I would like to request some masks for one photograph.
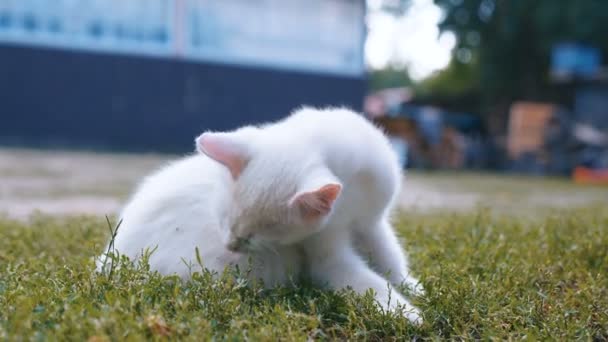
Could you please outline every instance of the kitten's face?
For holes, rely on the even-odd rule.
[[[251,129],[241,129],[232,133],[206,133],[197,138],[197,149],[227,167],[235,181],[232,209],[229,219],[230,232],[226,247],[233,251],[243,251],[266,247],[275,244],[290,244],[300,241],[321,229],[341,190],[341,185],[329,170],[321,163],[306,162],[291,155],[289,149],[284,146],[271,144],[253,148],[261,132]]]
[[[259,194],[248,194],[248,199],[240,198],[237,192],[231,218],[230,236],[227,245],[228,249],[237,252],[267,248],[269,245],[276,244],[286,245],[295,243],[318,231],[320,227],[320,220],[308,221],[302,220],[297,209],[289,205],[289,200],[281,198],[268,198],[269,189],[259,189]]]
[[[299,241],[309,234],[305,232],[316,230],[309,227],[299,227],[284,223],[265,220],[256,221],[242,216],[237,218],[232,226],[227,248],[234,252],[240,252],[253,251],[266,248],[274,244],[286,245]]]

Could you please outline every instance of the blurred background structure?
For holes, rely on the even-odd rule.
[[[608,182],[608,2],[596,0],[289,0],[128,0],[0,0],[0,144],[7,146],[33,146],[101,149],[105,150],[179,152],[191,151],[192,138],[205,129],[226,130],[245,124],[278,119],[300,105],[345,105],[362,111],[390,134],[406,168],[470,168],[572,176],[580,182]]]
[[[370,74],[372,94],[366,98],[366,111],[374,116],[379,123],[408,142],[408,164],[413,167],[452,168],[483,168],[537,174],[572,175],[579,182],[606,183],[608,166],[608,71],[606,67],[608,48],[608,2],[589,0],[574,1],[558,0],[436,0],[432,1],[413,0],[405,3],[408,7],[403,15],[393,20],[393,27],[407,26],[408,18],[420,16],[429,5],[441,13],[436,18],[438,41],[451,51],[450,58],[440,70],[421,77],[414,60],[403,60],[409,54],[398,50],[388,59],[381,60]]]
[[[363,50],[365,35],[365,0],[250,1],[180,0],[0,0],[0,110],[2,114],[1,143],[19,145],[26,144],[100,148],[116,150],[182,152],[191,150],[194,136],[207,129],[225,130],[249,123],[276,120],[301,105],[345,105],[360,109],[366,86]]]

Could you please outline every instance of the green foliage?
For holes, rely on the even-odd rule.
[[[372,70],[369,75],[370,79],[369,82],[371,90],[380,90],[388,88],[403,87],[407,87],[412,85],[412,81],[407,70],[407,69],[389,66],[388,68],[377,70]]]
[[[488,95],[497,96],[504,92],[513,97],[542,96],[546,88],[551,49],[555,44],[565,41],[575,41],[596,46],[608,53],[608,41],[605,36],[608,31],[608,2],[599,0],[538,0],[534,1],[524,0],[435,0],[436,4],[443,8],[446,14],[440,28],[456,33],[457,39],[456,57],[463,51],[473,51],[479,55],[479,65],[481,72],[482,82],[487,89]]]
[[[463,63],[453,58],[446,69],[442,70],[419,83],[416,87],[416,92],[418,96],[435,96],[439,97],[446,96],[458,96],[471,93],[476,93],[479,88],[479,75],[476,62],[467,63]]]
[[[116,340],[168,339],[207,340],[211,338],[237,340],[248,338],[253,340],[360,339],[374,340],[428,338],[573,340],[608,339],[608,233],[608,213],[599,207],[561,212],[534,219],[490,214],[484,211],[459,214],[409,214],[402,217],[397,229],[407,242],[414,272],[419,275],[427,290],[427,296],[413,300],[424,312],[425,324],[414,328],[405,319],[381,313],[374,308],[371,295],[361,297],[347,291],[337,292],[319,290],[307,285],[266,290],[255,284],[249,284],[232,271],[216,278],[211,273],[194,274],[192,281],[184,282],[174,277],[163,277],[148,270],[145,264],[131,265],[122,258],[112,276],[94,273],[93,257],[102,251],[109,233],[104,219],[83,217],[69,218],[34,217],[29,223],[0,219],[0,339],[105,341]]]

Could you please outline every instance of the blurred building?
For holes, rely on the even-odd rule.
[[[507,137],[507,148],[513,170],[523,172],[561,174],[565,175],[572,174],[575,169],[581,167],[608,171],[608,69],[601,64],[602,56],[598,48],[574,42],[564,42],[553,47],[550,72],[552,83],[562,96],[553,103],[514,102],[511,108],[509,122],[509,133]]]
[[[57,145],[143,150],[183,151],[191,149],[193,137],[204,130],[226,130],[243,124],[278,119],[299,105],[346,105],[360,109],[366,87],[363,56],[365,1],[360,0],[82,0],[2,0],[0,6],[0,144]]]

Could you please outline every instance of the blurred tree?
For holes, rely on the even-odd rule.
[[[445,16],[440,25],[440,29],[452,31],[457,36],[457,45],[453,56],[462,64],[474,63],[477,69],[481,94],[486,106],[486,112],[490,113],[490,129],[497,133],[504,131],[509,104],[514,100],[550,100],[552,95],[549,80],[549,66],[552,47],[557,43],[571,41],[592,45],[600,49],[605,55],[608,51],[608,1],[604,0],[434,0],[445,12]],[[447,75],[454,73],[448,70]]]
[[[382,69],[371,69],[369,76],[369,86],[371,91],[375,91],[388,88],[403,87],[409,87],[413,83],[406,67],[392,63],[388,63],[390,64]],[[395,17],[399,17],[405,15],[411,4],[411,0],[367,0],[368,11],[377,11],[387,13]]]
[[[453,58],[447,68],[436,73],[415,85],[416,94],[419,96],[431,96],[434,94],[438,96],[447,96],[454,97],[479,91],[479,71],[477,58],[473,58],[470,62],[464,63],[455,58]]]
[[[452,112],[476,114],[480,111],[480,93],[478,63],[475,56],[469,63],[460,62],[454,57],[447,68],[435,73],[431,76],[420,82],[413,85],[415,95],[413,103],[420,105],[433,105]]]
[[[386,12],[397,16],[405,14],[411,3],[411,0],[367,0],[368,5],[371,5],[372,2],[374,2],[378,8]]]
[[[408,87],[412,85],[412,81],[409,74],[407,69],[393,66],[389,66],[385,68],[377,70],[372,70],[369,75],[370,79],[370,90],[375,91],[387,88],[402,87]]]

